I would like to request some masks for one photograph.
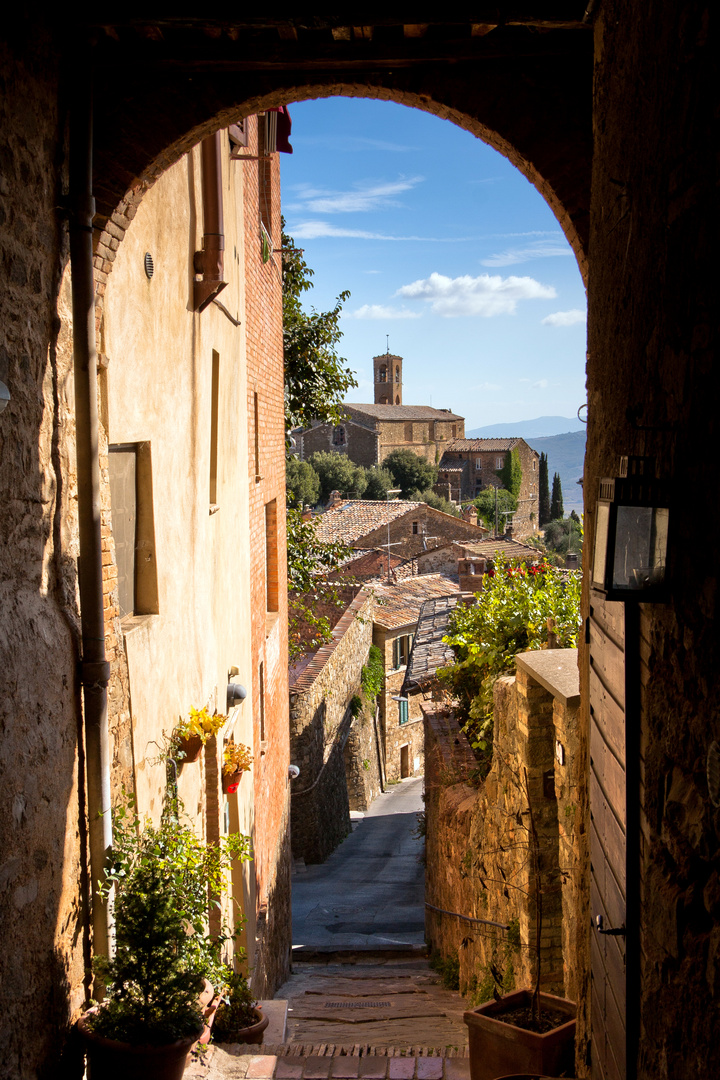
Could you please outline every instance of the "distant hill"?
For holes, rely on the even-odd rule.
[[[584,431],[586,426],[576,418],[570,418],[559,416],[545,416],[532,420],[494,424],[466,431],[465,438],[506,437],[520,437],[528,440],[560,435],[564,433]]]
[[[555,472],[559,473],[562,485],[564,509],[566,514],[571,510],[581,511],[583,506],[583,490],[576,482],[583,476],[586,436],[586,430],[583,424],[583,429],[555,435],[550,437],[525,438],[529,445],[539,453],[545,452],[548,457],[549,482],[552,490],[552,479]]]

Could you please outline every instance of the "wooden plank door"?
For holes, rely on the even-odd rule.
[[[627,944],[625,931],[628,915],[628,866],[626,695],[626,633],[624,604],[610,602],[592,595],[588,628],[590,662],[589,687],[590,711],[590,810],[591,900],[592,1030],[591,1059],[593,1080],[627,1080]]]

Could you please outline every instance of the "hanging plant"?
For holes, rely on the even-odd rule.
[[[234,793],[238,788],[244,772],[249,770],[253,760],[249,747],[244,744],[230,740],[224,748],[222,772],[223,778],[223,791],[229,794]]]
[[[210,714],[208,707],[204,706],[201,710],[191,708],[188,717],[180,720],[173,734],[173,748],[176,754],[182,761],[191,762],[197,761],[205,743],[219,731],[227,719],[227,715],[216,713]]]

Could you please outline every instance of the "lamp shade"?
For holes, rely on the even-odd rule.
[[[666,575],[670,511],[665,486],[650,474],[649,458],[622,458],[621,466],[622,477],[601,479],[599,497],[596,507],[595,542],[590,585],[611,600],[637,600],[643,602],[657,602],[667,598],[667,579]]]

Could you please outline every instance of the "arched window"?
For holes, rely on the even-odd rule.
[[[396,366],[395,373],[395,382],[398,383],[400,382],[400,370],[399,366]]]
[[[396,400],[395,402],[398,406],[400,403],[400,399],[399,395],[396,395]]]
[[[384,365],[382,365],[379,370],[379,382],[387,382],[387,367]]]

